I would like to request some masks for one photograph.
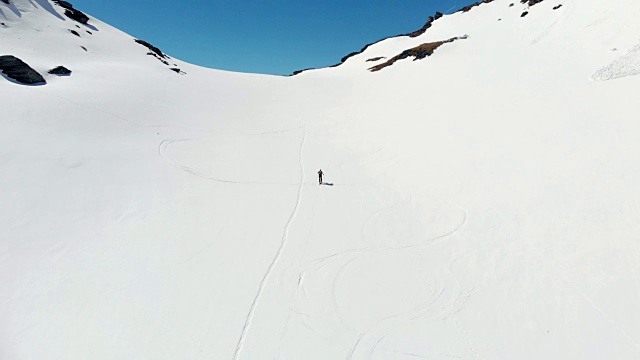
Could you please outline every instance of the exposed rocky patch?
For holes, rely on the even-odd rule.
[[[436,49],[445,44],[453,42],[457,40],[465,39],[469,36],[465,36],[459,37],[455,37],[447,40],[430,43],[425,43],[413,48],[405,50],[400,54],[396,56],[381,64],[369,68],[370,72],[375,72],[392,65],[397,61],[410,57],[414,57],[414,61],[422,59],[432,55]]]
[[[63,66],[57,66],[57,67],[52,69],[47,72],[50,74],[52,74],[62,76],[69,75],[73,72],[72,71]]]
[[[524,11],[521,15],[520,18],[521,16],[521,18],[526,16],[526,14],[527,16],[529,12],[528,11]]]
[[[92,34],[93,33],[88,30],[85,31],[89,34],[92,35]]]
[[[64,14],[68,17],[83,24],[87,24],[89,20],[89,17],[85,14],[80,11],[75,9],[70,9],[72,10],[66,9],[68,10],[65,10]]]
[[[432,26],[434,21],[442,17],[444,13],[438,12],[433,16],[428,16],[427,21],[422,28],[413,32],[406,34],[400,35],[398,36],[403,36],[416,37],[425,33],[427,29],[428,29]]]
[[[386,58],[384,57],[376,57],[368,59],[367,58],[366,62],[373,62],[378,61]]]
[[[8,77],[19,83],[28,85],[39,84],[45,84],[46,82],[43,76],[20,59],[11,55],[5,55],[0,57],[0,70]]]
[[[81,47],[84,51],[88,51],[86,47],[82,46]]]
[[[53,0],[53,2],[65,9],[64,14],[68,17],[83,24],[87,24],[90,19],[87,15],[80,11],[74,8],[72,4],[66,1],[60,0]]]
[[[313,70],[315,70],[315,68],[307,68],[305,69],[297,70],[293,72],[290,76],[294,76],[306,71]]]
[[[154,57],[160,61],[164,64],[168,66],[170,65],[168,61],[165,60],[155,53],[153,52],[148,52],[147,54],[148,56],[152,56]]]
[[[10,4],[9,0],[1,0],[6,4]]]
[[[146,55],[154,57],[168,67],[172,65],[166,60],[172,59],[168,55],[164,54],[160,49],[145,41],[139,39],[135,39],[135,42],[139,44],[144,46],[150,50]],[[179,74],[187,74],[176,67],[170,67],[170,71],[171,70]],[[173,66],[177,66],[175,63]]]
[[[53,0],[53,2],[62,7],[66,9],[73,9],[73,5],[70,3],[66,1],[60,0]]]
[[[523,4],[528,4],[529,6],[533,6],[545,0],[521,0],[520,2]]]
[[[73,30],[69,30],[69,32],[79,37],[80,37],[80,35],[77,31]]]
[[[554,5],[553,10],[556,10],[562,7],[564,5],[560,4],[555,6]]]
[[[364,46],[361,50],[350,53],[342,58],[339,63],[329,66],[330,67],[336,67],[342,64],[352,57],[360,54],[367,50],[371,46],[388,39],[405,36],[416,37],[424,33],[433,25],[434,21],[445,15],[440,12],[436,12],[433,16],[429,16],[426,23],[419,29],[410,33],[402,34],[394,36],[387,37],[374,42],[368,44]],[[305,71],[316,69],[314,68],[306,68],[308,69],[298,70],[294,71],[291,76],[297,75]],[[484,0],[487,1],[494,1],[492,0]]]
[[[187,73],[178,68],[171,68],[169,69],[177,73],[183,75]]]
[[[490,3],[494,1],[495,0],[482,0],[477,2],[466,6],[457,11],[458,12],[467,12],[474,8],[475,7],[486,3]]]
[[[143,40],[137,39],[135,39],[135,42],[142,45],[146,47],[154,53],[158,57],[163,59],[167,59],[169,57],[165,54],[158,48]]]

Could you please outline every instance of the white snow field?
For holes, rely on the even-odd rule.
[[[64,9],[46,0],[12,0],[0,3],[0,55],[15,55],[46,77],[47,85],[27,86],[0,77],[0,359],[225,359],[229,360],[428,359],[639,359],[640,351],[640,76],[640,3],[636,0],[547,0],[530,7],[515,0],[498,0],[438,19],[422,36],[392,38],[376,44],[337,67],[310,71],[291,77],[233,73],[197,67],[172,58],[164,65],[129,36],[92,17],[87,27],[64,16]],[[367,68],[414,46],[465,35],[469,38],[445,44],[424,60],[405,59],[374,73]],[[46,71],[61,64],[74,71],[69,77],[50,76]],[[328,184],[319,187],[316,172],[322,167]],[[187,74],[170,71],[175,65]]]

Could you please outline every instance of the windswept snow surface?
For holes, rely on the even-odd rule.
[[[291,78],[231,73],[197,67],[172,59],[187,75],[173,73],[127,35],[91,17],[89,29],[63,16],[62,9],[45,1],[11,0],[11,5],[0,4],[2,54],[15,55],[47,77],[47,86],[29,87],[0,79],[0,200],[0,359],[374,359],[635,359],[640,357],[640,185],[639,76],[594,81],[593,73],[617,61],[637,67],[625,57],[638,51],[640,3],[634,0],[565,0],[560,10],[551,10],[558,2],[545,0],[520,17],[526,6],[512,0],[498,0],[438,20],[419,38],[395,38],[380,42],[336,68],[313,70]],[[422,61],[404,60],[373,74],[371,57],[391,57],[418,45],[464,35],[469,39],[444,45]],[[61,64],[74,71],[70,77],[58,77],[45,72]],[[318,186],[316,172],[322,168],[330,185]]]

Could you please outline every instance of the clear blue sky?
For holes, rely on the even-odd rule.
[[[184,1],[172,0],[69,0],[75,7],[136,37],[148,41],[169,55],[191,63],[213,68],[235,71],[285,75],[300,69],[333,65],[350,52],[360,50],[362,46],[385,37],[413,31],[422,27],[428,16],[440,11],[456,10],[476,0],[469,0],[296,0],[275,0],[269,1],[247,0],[190,0]]]

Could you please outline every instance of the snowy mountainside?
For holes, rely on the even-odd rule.
[[[469,35],[485,47],[482,51],[474,53],[473,59],[489,51],[504,54],[520,50],[533,53],[528,56],[535,56],[537,44],[563,46],[557,49],[549,49],[555,56],[562,57],[564,53],[583,57],[577,65],[585,64],[589,72],[595,66],[604,66],[636,46],[639,40],[633,29],[632,21],[629,16],[619,22],[611,19],[612,11],[623,9],[635,14],[634,6],[626,2],[589,2],[589,6],[577,7],[574,1],[558,1],[544,0],[537,2],[503,1],[478,2],[442,19],[436,19],[422,36],[415,37],[405,36],[375,43],[359,54],[355,54],[333,69],[354,68],[369,69],[373,66],[421,44],[447,40],[451,38]],[[549,36],[555,41],[543,41]],[[570,47],[572,51],[567,51],[565,47]],[[603,33],[616,35],[603,36]],[[496,54],[487,54],[494,58]],[[567,59],[575,63],[576,59]],[[457,44],[460,48],[465,44]]]
[[[47,71],[58,65],[63,64],[81,73],[87,65],[99,61],[106,67],[113,64],[122,65],[143,64],[153,68],[152,58],[146,59],[144,55],[153,51],[134,42],[132,37],[94,18],[85,23],[69,18],[65,13],[68,9],[48,0],[28,1],[11,0],[9,4],[0,4],[3,40],[4,52],[22,59],[48,79],[55,79],[55,76],[48,76]],[[164,65],[176,68],[180,62],[170,58],[171,62]],[[105,68],[105,73],[112,70]]]
[[[306,71],[293,77],[233,73],[195,66],[163,56],[89,14],[86,25],[65,17],[63,7],[46,0],[12,0],[0,2],[2,54],[19,57],[46,78],[46,85],[27,86],[1,78],[0,196],[0,359],[373,359],[569,359],[636,358],[640,355],[639,262],[640,169],[637,88],[640,3],[628,0],[545,0],[532,5],[512,0],[483,1],[467,10],[438,18],[422,35],[391,38],[372,45],[336,67]],[[409,50],[454,38],[414,62],[411,55],[375,72],[368,70]],[[73,71],[70,76],[49,75],[46,71],[61,64]],[[316,171],[325,172],[325,184],[319,186]]]

